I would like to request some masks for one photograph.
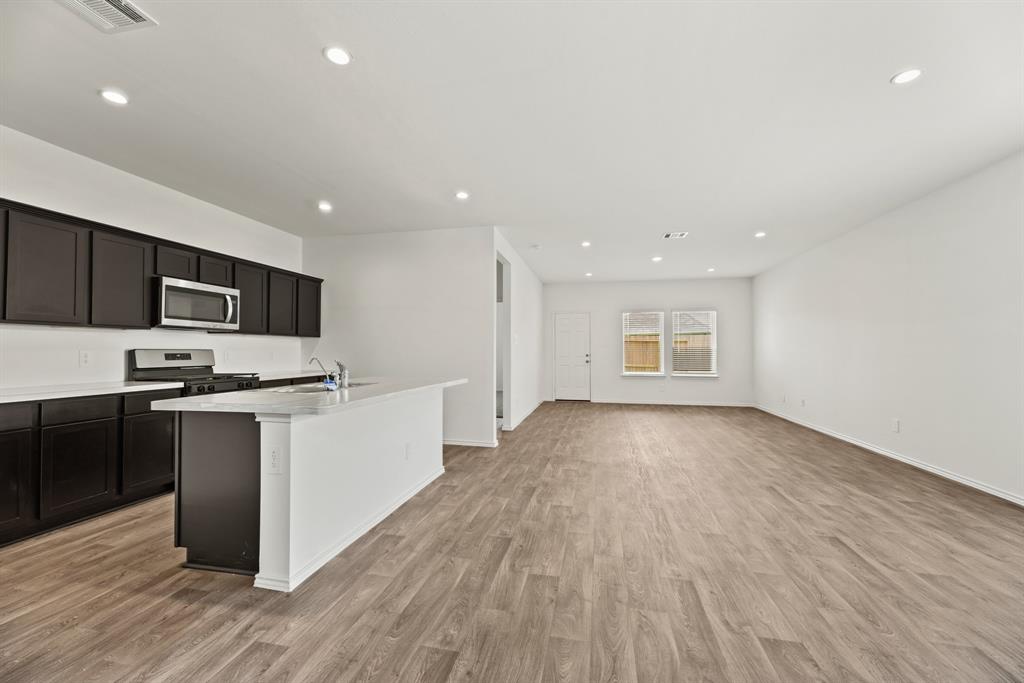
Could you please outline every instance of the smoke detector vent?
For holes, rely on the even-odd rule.
[[[119,32],[152,26],[156,26],[158,22],[127,0],[56,0],[104,32],[111,33]]]
[[[663,239],[682,239],[687,237],[689,233],[687,232],[668,232],[663,234]]]

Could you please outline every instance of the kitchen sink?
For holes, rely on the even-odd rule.
[[[321,384],[306,384],[302,385],[295,385],[273,388],[269,390],[283,393],[324,393],[329,391]],[[375,382],[351,382],[348,388],[367,386],[375,384]]]

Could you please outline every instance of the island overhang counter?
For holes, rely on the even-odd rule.
[[[464,379],[404,379],[368,378],[353,381],[353,387],[328,393],[313,384],[153,401],[152,410],[181,411],[181,442],[178,455],[175,515],[175,544],[187,548],[186,566],[255,575],[255,587],[288,592],[444,472],[442,453],[443,391],[468,381]]]

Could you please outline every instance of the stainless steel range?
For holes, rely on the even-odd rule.
[[[180,381],[184,383],[186,395],[193,395],[260,388],[260,377],[255,373],[214,373],[215,360],[213,349],[135,349],[130,352],[131,366],[131,379],[137,381]]]

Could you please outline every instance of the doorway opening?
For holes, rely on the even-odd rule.
[[[495,338],[495,409],[496,429],[499,433],[510,423],[511,393],[511,265],[499,253],[496,260],[496,293]]]

